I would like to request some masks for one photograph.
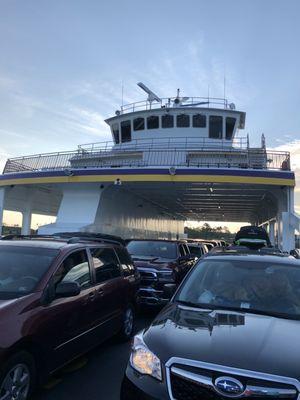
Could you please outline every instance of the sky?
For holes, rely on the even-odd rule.
[[[110,135],[104,119],[112,115],[120,106],[122,99],[122,81],[124,89],[124,104],[145,99],[144,93],[135,85],[141,80],[161,97],[175,96],[177,88],[181,88],[181,94],[189,96],[206,96],[209,87],[210,96],[223,97],[223,82],[226,75],[226,96],[241,110],[247,112],[246,129],[239,134],[249,134],[251,145],[259,144],[262,132],[267,137],[267,147],[292,150],[292,161],[300,184],[300,50],[300,2],[296,0],[178,0],[151,1],[133,0],[0,0],[0,169],[8,157],[55,151],[76,149],[78,144],[110,140]],[[298,186],[296,190],[296,207],[300,213],[300,194]]]

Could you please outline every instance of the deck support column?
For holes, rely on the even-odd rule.
[[[59,209],[56,222],[52,224],[44,225],[38,229],[39,234],[52,234],[58,232],[74,232],[83,231],[81,232],[89,231],[89,227],[94,225],[98,207],[101,207],[101,197],[104,191],[106,190],[102,184],[85,184],[79,185],[67,184],[63,189],[63,197]]]
[[[3,224],[4,205],[5,197],[5,188],[0,188],[0,235],[2,234]]]
[[[32,202],[34,194],[34,191],[30,190],[27,195],[23,210],[21,211],[22,213],[22,221],[21,234],[24,235],[29,235],[31,234],[31,230],[32,210]]]
[[[276,245],[275,234],[275,221],[273,220],[269,222],[269,236],[271,244],[274,246]]]

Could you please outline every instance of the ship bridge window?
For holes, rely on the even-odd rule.
[[[231,117],[227,117],[226,120],[226,138],[227,140],[231,140],[233,135],[234,130],[236,121],[236,118]]]
[[[206,126],[206,115],[200,114],[197,114],[193,115],[193,127],[196,128],[205,128]]]
[[[172,115],[167,114],[162,116],[162,128],[173,128],[174,126],[174,116]]]
[[[158,129],[159,127],[159,117],[157,116],[149,116],[147,119],[147,129]]]
[[[130,142],[131,140],[131,120],[126,120],[121,122],[121,141],[124,142]]]
[[[209,138],[218,139],[222,139],[223,133],[223,120],[222,116],[210,116],[209,119]]]
[[[117,145],[120,141],[119,134],[119,125],[120,124],[116,123],[112,125],[112,131],[114,140]]]
[[[190,125],[190,119],[189,115],[185,114],[181,114],[177,115],[177,127],[189,127]]]
[[[135,131],[144,130],[145,128],[145,122],[144,118],[137,118],[133,120],[133,130]]]

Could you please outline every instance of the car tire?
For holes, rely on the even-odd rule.
[[[35,387],[36,381],[36,371],[34,359],[30,354],[24,351],[22,351],[17,353],[10,357],[0,370],[0,399],[9,393],[11,393],[9,399],[24,400],[28,400],[33,392]]]
[[[122,317],[122,326],[119,332],[118,337],[120,341],[127,341],[131,339],[134,333],[135,327],[135,311],[132,305],[128,305],[125,310]]]

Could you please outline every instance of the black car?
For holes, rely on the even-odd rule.
[[[141,277],[141,285],[138,294],[138,300],[139,304],[149,306],[165,304],[164,285],[168,283],[172,283],[179,284],[190,269],[195,263],[195,256],[191,255],[187,245],[184,241],[158,240],[137,240],[135,239],[128,242],[127,248]]]
[[[259,248],[263,246],[271,247],[271,244],[269,236],[267,232],[264,228],[256,226],[252,226],[250,225],[248,226],[244,226],[240,228],[235,237],[234,243],[239,245],[248,244],[246,245],[252,244],[253,247],[255,247]]]
[[[240,254],[218,254],[200,260],[184,280],[168,305],[163,309],[150,326],[135,337],[129,362],[121,389],[121,399],[160,400],[166,399],[181,400],[225,400],[229,398],[266,399],[300,399],[300,349],[299,345],[300,327],[300,262],[294,259],[268,255]]]

